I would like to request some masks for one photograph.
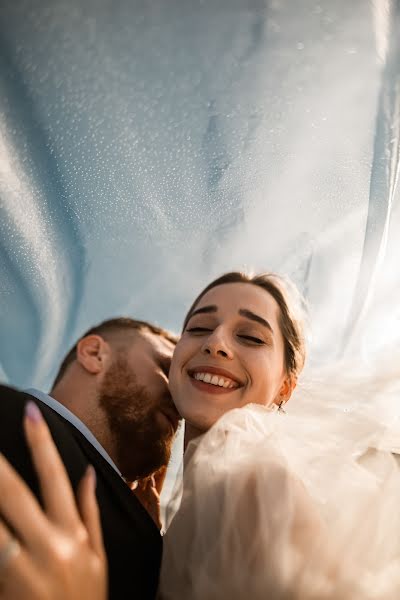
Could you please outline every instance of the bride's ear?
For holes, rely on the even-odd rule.
[[[284,380],[276,397],[274,402],[279,406],[286,403],[290,399],[291,395],[297,384],[297,378],[292,375],[287,375]]]

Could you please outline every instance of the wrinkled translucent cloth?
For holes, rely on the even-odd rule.
[[[190,443],[186,454],[181,505],[166,534],[160,588],[162,600],[243,600],[332,600],[398,600],[400,596],[400,469],[397,454],[400,450],[400,433],[394,414],[382,418],[381,404],[400,397],[397,376],[391,375],[361,383],[332,381],[330,386],[320,384],[300,392],[292,413],[280,414],[258,405],[251,405],[228,412],[203,436]]]

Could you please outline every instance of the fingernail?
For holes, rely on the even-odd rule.
[[[91,484],[94,490],[96,487],[96,480],[97,482],[96,472],[93,466],[91,465],[90,464],[87,468],[86,475],[90,478]]]
[[[25,410],[25,414],[28,419],[32,422],[36,424],[42,421],[43,418],[41,413],[39,409],[36,404],[32,401],[29,401],[26,405]]]

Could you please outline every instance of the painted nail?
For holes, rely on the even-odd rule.
[[[32,422],[36,424],[42,421],[43,418],[41,413],[39,409],[36,404],[32,401],[29,401],[26,405],[25,410],[25,414],[28,419]]]

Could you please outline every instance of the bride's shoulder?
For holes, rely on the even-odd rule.
[[[231,462],[240,457],[239,449],[252,448],[261,443],[272,443],[279,430],[279,421],[282,417],[272,410],[264,406],[256,404],[249,404],[244,407],[233,409],[224,414],[207,432],[189,444],[186,452],[187,456],[196,461],[204,460],[211,454],[225,457],[229,456]]]
[[[231,410],[218,420],[209,431],[189,444],[185,454],[184,489],[191,495],[193,489],[200,481],[207,482],[207,494],[214,493],[220,488],[225,490],[229,488],[237,490],[238,486],[250,490],[259,485],[264,473],[285,479],[288,473],[288,465],[285,454],[284,445],[280,443],[279,420],[286,418],[260,405],[248,405],[242,408]]]

